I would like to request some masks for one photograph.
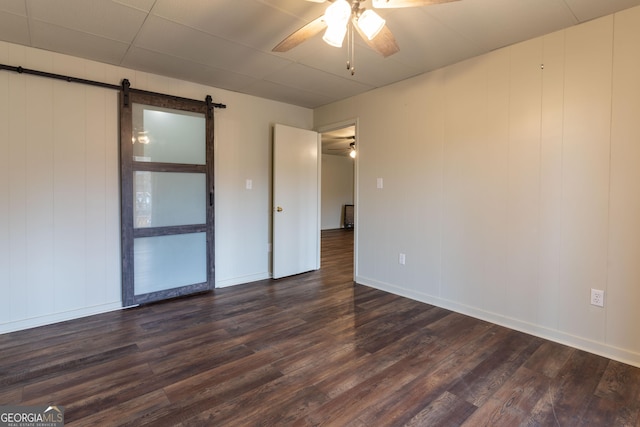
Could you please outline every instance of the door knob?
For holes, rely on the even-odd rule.
[[[283,208],[279,206],[276,208],[277,213],[278,212],[282,212],[283,210]]]

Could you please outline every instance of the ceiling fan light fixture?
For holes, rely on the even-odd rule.
[[[347,26],[351,13],[351,7],[346,0],[337,0],[326,8],[324,16],[324,20],[327,25],[327,29],[322,39],[328,44],[335,47],[342,47],[343,42],[347,31]]]
[[[347,31],[346,25],[342,26],[328,26],[322,39],[328,44],[332,46],[341,48]]]
[[[360,29],[366,36],[370,40],[377,36],[384,26],[386,22],[383,18],[378,15],[374,10],[366,9],[360,16],[357,21],[357,24]]]
[[[347,0],[337,0],[328,6],[326,10],[324,15],[324,19],[328,27],[335,27],[346,26],[351,15],[351,7]]]
[[[350,152],[349,155],[351,158],[355,158],[356,156],[356,151],[354,147]]]

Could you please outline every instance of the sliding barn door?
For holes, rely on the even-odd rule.
[[[212,289],[214,285],[213,206],[213,119],[204,103],[155,95],[130,93],[128,105],[121,106],[122,235],[123,247],[123,304],[127,306],[161,300]]]

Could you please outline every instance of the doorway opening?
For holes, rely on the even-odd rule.
[[[356,260],[357,256],[357,174],[358,154],[357,121],[353,120],[324,127],[317,129],[321,136],[321,221],[321,239],[328,235],[334,235],[338,233],[352,233],[351,239],[345,241],[352,242],[349,250],[353,250],[353,274],[355,279],[357,272]]]

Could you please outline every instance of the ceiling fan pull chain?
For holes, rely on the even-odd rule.
[[[350,65],[348,62],[348,69],[350,70],[352,77],[355,73],[355,51],[354,34],[354,30],[352,25],[350,23],[349,30],[350,30],[348,35],[349,39],[348,41],[348,45],[350,48]]]
[[[351,34],[352,28],[350,24],[348,24],[347,33],[347,61],[346,63],[348,71],[351,67]]]
[[[353,70],[354,65],[353,54],[354,50],[353,39],[353,34],[354,30],[353,26],[350,22],[349,25],[349,29],[347,37],[348,37],[347,43],[348,45],[348,55],[349,57],[347,65],[347,70],[349,71]]]
[[[352,55],[351,74],[352,76],[355,75],[355,45],[353,37],[353,30],[352,32]]]

